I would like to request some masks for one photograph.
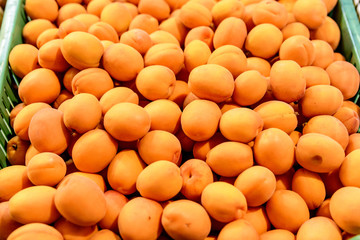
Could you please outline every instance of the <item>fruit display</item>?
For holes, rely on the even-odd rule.
[[[329,14],[336,6],[337,0],[51,0],[24,0],[24,10],[29,19],[22,31],[23,43],[14,46],[9,55],[9,66],[20,81],[17,91],[20,102],[10,111],[10,124],[15,134],[7,143],[7,158],[9,166],[0,170],[0,240],[40,239],[143,240],[159,239],[192,240],[345,240],[360,235],[360,132],[360,107],[352,101],[358,93],[360,84],[359,72],[338,49],[341,37],[340,28]]]

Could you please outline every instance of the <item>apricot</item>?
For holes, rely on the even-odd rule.
[[[28,178],[26,170],[26,167],[21,165],[12,165],[14,166],[9,166],[0,170],[0,187],[1,185],[0,192],[0,202],[7,201],[14,195],[21,190],[29,187],[33,185],[32,184]]]
[[[108,110],[115,105],[119,103],[126,102],[137,104],[139,103],[139,98],[137,94],[132,90],[130,88],[124,87],[116,87],[114,88],[109,90],[105,93],[103,95],[100,99],[100,103],[103,115],[104,114],[105,115]]]
[[[74,163],[73,164],[73,160],[69,160],[72,161],[72,165],[69,166],[69,163],[66,163],[68,168],[74,168],[72,169],[67,170],[67,173],[64,179],[68,178],[74,175],[78,175],[86,177],[93,181],[99,186],[103,193],[104,192],[107,190],[107,189],[105,181],[103,177],[101,172],[99,174],[82,172],[77,170]],[[61,182],[60,183],[61,185]]]
[[[64,161],[61,157],[56,154],[48,152],[45,152],[35,155],[27,165],[27,174],[30,181],[35,185],[40,185],[53,186],[60,182],[64,177],[66,173],[66,165]]]
[[[153,43],[151,38],[149,34],[145,31],[141,29],[132,29],[122,34],[120,38],[120,43],[122,43],[130,46],[136,49],[140,54],[144,55],[152,45]]]
[[[332,48],[326,41],[320,40],[313,40],[311,41],[314,47],[315,59],[313,63],[312,64],[313,66],[317,66],[322,68],[325,69],[333,62],[334,56],[334,52]]]
[[[357,187],[352,187],[348,186],[350,187],[345,187],[341,188],[335,192],[332,196],[330,200],[330,212],[333,219],[338,226],[342,229],[349,233],[354,234],[359,234],[360,230],[359,229],[359,215],[353,214],[358,210],[358,206],[357,202],[359,201],[360,197],[360,189]]]
[[[76,68],[80,70],[87,68],[94,68],[99,66],[99,63],[104,51],[104,49],[99,39],[93,35],[89,33],[83,32],[72,32],[65,37],[62,42],[61,51],[64,57],[69,64]],[[86,46],[83,42],[87,42]]]
[[[180,174],[180,168],[174,163],[169,161],[163,160],[158,161],[154,162],[144,168],[138,176],[136,183],[136,187],[139,192],[142,196],[153,200],[160,201],[164,201],[168,200],[172,198],[179,193],[182,187],[182,177]]]
[[[214,135],[217,130],[221,115],[221,111],[217,104],[211,101],[206,100],[202,100],[198,99],[200,100],[195,100],[190,103],[185,107],[181,116],[181,125],[182,129],[187,136],[191,139],[195,141],[204,141],[210,139]],[[193,116],[197,116],[196,118]]]
[[[88,239],[93,236],[97,231],[98,233],[98,229],[97,225],[89,226],[80,226],[72,223],[64,218],[61,218],[55,222],[54,227],[63,235],[64,239]]]
[[[206,43],[200,40],[194,40],[186,46],[184,50],[184,63],[187,71],[191,72],[193,69],[201,65],[203,65],[207,63],[209,58],[211,54],[211,50],[210,49]]]
[[[224,1],[217,1],[215,5],[212,7],[211,12],[213,20],[213,23],[217,26],[225,19],[229,17],[235,17],[242,18],[244,14],[244,9],[245,7],[243,3],[244,2],[231,0],[226,0]]]
[[[190,74],[188,83],[190,91],[200,98],[211,100],[218,103],[226,100],[232,96],[234,89],[234,79],[230,71],[224,67],[216,64],[207,64],[196,67],[192,70]]]
[[[144,68],[144,63],[143,59],[141,55],[137,50],[132,47],[122,43],[115,43],[107,48],[104,53],[102,61],[104,69],[110,74],[110,76],[114,78],[119,81],[129,81],[135,79],[136,75]]]
[[[80,137],[75,143],[72,150],[72,157],[76,168],[82,171],[91,173],[95,173],[100,171],[104,169],[111,161],[116,154],[118,145],[117,141],[110,136],[105,130],[99,129],[95,129],[87,132]]]
[[[86,32],[87,32],[87,30],[86,25],[79,21],[74,18],[64,20],[59,26],[58,33],[59,38],[64,39],[69,33],[77,31]]]
[[[264,59],[257,57],[248,57],[247,60],[247,67],[246,69],[247,71],[252,70],[256,70],[262,75],[266,77],[269,77],[271,67],[269,62]]]
[[[300,35],[296,35],[288,38],[281,44],[279,52],[280,60],[292,60],[299,64],[301,67],[306,66],[312,65],[317,56],[316,53],[316,47],[312,44],[314,43],[304,36]],[[321,56],[319,56],[320,60]]]
[[[331,115],[335,113],[341,106],[344,98],[342,92],[337,88],[333,86],[327,85],[316,85],[310,87],[306,89],[304,97],[300,101],[300,105],[302,114],[306,117],[311,117],[319,115],[324,115],[326,114]]]
[[[258,133],[262,131],[263,125],[263,121],[260,115],[256,112],[250,109],[246,108],[236,108],[228,111],[224,113],[221,117],[219,127],[221,132],[223,136],[232,141],[238,141],[243,143],[247,143],[254,139],[258,134]]]
[[[41,67],[49,69],[57,72],[61,72],[65,71],[70,67],[69,63],[65,60],[61,52],[60,48],[62,43],[62,39],[56,39],[50,41],[46,43],[40,48],[39,49],[38,58],[39,64]]]
[[[330,80],[330,84],[335,87],[339,89],[342,93],[344,97],[344,101],[354,96],[357,92],[359,88],[359,83],[360,81],[359,74],[356,68],[351,63],[344,61],[336,61],[332,63],[326,68],[327,73],[329,74]]]
[[[247,221],[243,219],[238,219],[236,220],[231,222],[225,225],[221,230],[217,238],[217,240],[233,239],[236,240],[246,239],[251,240],[260,240],[259,235],[254,227]]]
[[[327,16],[325,20],[321,26],[314,30],[310,33],[312,39],[324,40],[325,41],[329,43],[333,49],[334,50],[336,49],[339,44],[341,35],[340,29],[337,23],[332,18]]]
[[[326,188],[326,193],[328,197],[330,197],[332,196],[334,192],[343,187],[344,187],[339,177],[339,172],[340,168],[336,168],[336,169],[328,173],[322,173],[321,176]]]
[[[15,119],[18,114],[26,105],[22,102],[21,102],[17,104],[12,108],[14,109],[11,109],[9,116],[10,126],[13,127],[14,127],[14,123]]]
[[[118,217],[120,212],[122,208],[128,201],[128,199],[122,194],[116,191],[112,190],[107,190],[104,194],[106,201],[106,213],[105,215],[98,224],[102,229],[108,229],[114,232],[118,232],[118,225],[117,227]]]
[[[112,2],[113,1],[107,0],[92,0],[87,5],[86,9],[88,13],[95,15],[99,17],[101,16],[101,13],[105,6],[106,6]]]
[[[162,43],[172,43],[177,45],[180,46],[180,44],[176,38],[170,33],[166,31],[160,30],[158,30],[153,32],[148,36],[150,36],[152,44],[154,45]]]
[[[348,132],[348,134],[352,134],[357,132],[359,128],[359,115],[353,109],[346,107],[340,107],[339,109],[333,116],[340,120],[344,125],[346,128]]]
[[[244,217],[244,220],[248,221],[255,229],[259,235],[269,230],[271,226],[270,222],[266,214],[265,207],[260,207],[262,206],[258,207],[249,207]]]
[[[133,103],[129,102],[122,102],[117,104],[116,104],[109,109],[104,116],[104,126],[107,131],[116,139],[122,141],[128,141],[126,142],[134,141],[142,137],[149,131],[151,124],[151,119],[149,114],[141,107]]]
[[[254,147],[254,157],[256,162],[260,165],[269,168],[274,174],[278,175],[283,174],[290,170],[293,165],[295,161],[294,157],[295,145],[290,136],[283,131],[279,129],[275,128],[270,128],[265,130],[264,130],[258,134],[255,140]]]
[[[152,65],[146,67],[140,71],[136,78],[136,86],[139,92],[146,98],[150,100],[165,99],[169,97],[172,94],[176,80],[174,72],[169,68],[165,66],[159,65]]]
[[[125,149],[119,152],[112,160],[109,165],[107,173],[107,178],[110,185],[113,189],[123,194],[128,195],[134,193],[136,190],[136,181],[139,174],[144,169],[146,165],[135,150]]]
[[[7,201],[0,203],[0,239],[2,240],[6,240],[11,233],[22,225],[14,220],[12,218],[9,211],[9,202]]]
[[[203,191],[201,197],[201,203],[211,217],[218,221],[226,223],[239,219],[243,218],[247,210],[247,205],[246,200],[243,194],[234,186],[228,183],[218,181],[220,182],[216,182],[208,184]]]
[[[344,151],[341,145],[337,142],[331,138],[325,135],[318,133],[309,133],[301,136],[298,142],[296,150],[296,160],[300,165],[308,170],[315,172],[322,173],[326,173],[336,169],[341,165],[345,157]]]
[[[82,13],[73,17],[73,18],[81,23],[85,26],[85,31],[88,31],[89,27],[98,22],[100,22],[100,18],[97,16],[92,14],[86,13]]]
[[[291,60],[280,60],[273,64],[270,73],[270,86],[273,94],[277,99],[288,103],[300,100],[304,96],[305,92],[306,85],[306,81],[302,75],[301,69],[300,65],[296,62]],[[292,39],[290,38],[283,43]]]
[[[52,22],[57,19],[58,13],[58,6],[56,1],[54,0],[38,1],[40,0],[26,0],[24,8],[26,13],[32,20],[37,19],[46,19]]]
[[[52,103],[53,108],[58,109],[61,104],[66,101],[69,100],[74,97],[73,93],[66,90],[66,89],[62,89],[60,93],[56,100]]]
[[[38,68],[38,49],[32,45],[30,44],[18,44],[10,51],[9,56],[9,63],[11,68],[15,75],[21,78],[22,78],[29,73],[37,68]]]
[[[78,2],[73,2],[62,5],[61,4],[59,11],[58,10],[57,26],[60,26],[61,23],[66,20],[74,17],[77,15],[82,14],[87,12],[85,7]]]
[[[183,65],[184,61],[184,55],[182,50],[177,44],[171,43],[158,43],[160,44],[153,45],[147,52],[144,57],[145,66],[157,65],[161,65],[167,67],[173,71],[176,74],[180,71]]]
[[[225,45],[233,45],[241,49],[242,49],[243,46],[246,38],[247,38],[247,29],[245,23],[242,19],[234,17],[228,17],[221,22],[216,29],[213,38],[213,44],[215,49]]]
[[[266,79],[261,73],[256,70],[247,70],[238,76],[235,80],[235,86],[232,98],[233,101],[241,106],[248,106],[256,103],[260,101],[264,96],[267,90],[268,85],[268,81]]]
[[[136,29],[140,29],[145,31],[149,34],[150,34],[155,31],[158,30],[159,24],[158,20],[152,16],[148,14],[140,14],[135,17],[132,20],[129,26],[129,30]]]
[[[89,240],[121,240],[119,239],[121,238],[112,231],[107,229],[103,229],[97,232],[93,235],[92,236]]]
[[[265,0],[258,3],[252,14],[252,18],[255,25],[257,25],[265,23],[270,23],[281,29],[287,24],[287,17],[288,19],[287,11],[284,5],[276,1],[269,0]]]
[[[127,30],[129,27],[132,17],[130,12],[124,4],[119,2],[112,2],[104,7],[101,13],[100,17],[101,21],[109,24],[115,29],[118,34],[119,35]]]
[[[296,1],[293,7],[293,13],[297,21],[302,23],[306,25],[309,29],[316,29],[321,26],[324,22],[326,17],[327,17],[327,9],[325,3],[321,0],[312,1],[308,0],[299,0],[301,1]]]
[[[330,206],[329,208],[330,198],[327,199],[323,201],[323,202],[318,208],[316,212],[316,216],[321,216],[326,217],[330,219],[332,219],[330,212]]]
[[[49,225],[41,223],[31,223],[22,226],[18,228],[11,233],[7,239],[9,240],[28,239],[49,239],[60,240],[64,239],[61,233],[58,231],[53,227]]]
[[[260,236],[260,240],[295,240],[295,235],[291,232],[287,230],[283,229],[275,229],[271,230],[261,234]]]
[[[118,222],[119,231],[122,239],[132,239],[136,238],[141,239],[155,240],[159,237],[163,229],[161,224],[161,220],[163,209],[161,205],[157,202],[146,198],[141,197],[137,197],[132,199],[124,205],[119,215]]]
[[[288,190],[277,190],[266,204],[266,211],[270,221],[275,228],[279,228],[291,231],[293,233],[297,231],[303,223],[309,219],[309,210],[305,202],[300,195],[295,192]],[[293,214],[288,214],[291,212]]]
[[[297,170],[294,175],[292,181],[292,190],[300,195],[305,201],[309,209],[312,210],[318,208],[325,199],[326,193],[325,186],[319,174],[309,171],[303,168]]]
[[[345,154],[347,155],[351,152],[359,148],[360,148],[360,143],[359,139],[360,137],[360,133],[354,133],[349,136],[349,143],[346,149],[345,150]]]
[[[20,111],[16,116],[14,120],[14,124],[13,125],[15,133],[20,139],[25,140],[29,140],[28,130],[30,122],[32,118],[36,113],[42,109],[49,108],[51,108],[51,106],[45,103],[39,102],[37,103],[32,103],[28,105],[27,105],[22,109]]]
[[[168,132],[161,130],[152,130],[147,133],[138,143],[138,151],[140,156],[146,164],[150,164],[156,161],[161,160],[166,160],[175,163],[177,163],[180,157],[181,150],[181,146],[179,140],[172,134]]]
[[[52,152],[58,154],[63,153],[67,147],[69,142],[70,134],[66,128],[65,124],[63,122],[63,113],[55,109],[49,108],[44,108],[37,112],[32,118],[30,122],[28,132],[30,141],[35,148],[41,152]]]
[[[60,215],[55,206],[54,197],[56,193],[56,189],[52,187],[46,186],[31,186],[20,191],[13,195],[9,201],[9,211],[12,218],[16,221],[23,224],[33,223],[37,222],[41,223],[50,224],[57,220],[60,216]]]
[[[106,210],[106,201],[104,195],[102,191],[95,182],[86,177],[77,175],[74,175],[61,182],[56,191],[55,196],[55,205],[57,209],[64,218],[74,224],[85,227],[94,225],[98,222],[105,216]]]
[[[358,167],[359,169],[358,157],[360,153],[360,150],[355,150],[353,151],[347,155],[342,164],[339,171],[339,177],[341,181],[341,183],[345,186],[350,186],[359,187],[359,178],[357,174],[356,174]]]
[[[301,68],[301,70],[302,74],[306,81],[306,88],[317,85],[330,85],[330,80],[329,76],[326,71],[322,68],[317,66],[305,66]]]
[[[138,9],[138,4],[134,5],[136,4],[129,2],[125,2],[122,4],[124,4],[130,13],[132,17],[133,18],[137,16],[139,14]]]
[[[108,40],[115,43],[119,42],[119,37],[116,31],[113,26],[105,22],[97,22],[93,24],[88,28],[88,32],[95,36],[100,40]]]
[[[290,170],[285,173],[280,175],[276,175],[276,190],[291,190],[292,179],[295,172],[294,168],[290,168]]]
[[[39,68],[32,71],[25,76],[20,83],[18,90],[19,97],[26,105],[37,102],[42,102],[50,104],[50,103],[54,102],[60,93],[61,88],[59,80],[56,75],[52,70],[44,68]]]
[[[283,36],[284,41],[289,38],[293,36],[300,35],[306,37],[308,40],[310,37],[310,32],[306,25],[300,22],[295,22],[287,24],[285,27],[284,27],[281,29]]]
[[[46,19],[35,19],[31,21],[26,23],[22,31],[22,35],[24,39],[24,43],[34,45],[32,46],[36,46],[36,43],[38,38],[41,33],[48,29],[55,28],[55,25],[50,21]]]
[[[148,14],[152,16],[158,20],[159,21],[161,21],[169,17],[170,13],[170,7],[166,1],[164,0],[157,0],[153,1],[149,0],[140,0],[138,5],[138,9],[139,13],[144,14]]]
[[[272,24],[267,23],[263,23],[256,26],[252,29],[249,32],[245,42],[245,48],[250,51],[253,56],[264,58],[266,59],[274,56],[278,52],[283,41],[283,36],[281,30]]]
[[[255,25],[252,18],[253,14],[254,9],[255,11],[255,7],[256,7],[258,2],[260,2],[260,1],[252,3],[247,4],[243,1],[240,2],[243,2],[245,7],[244,6],[244,10],[243,17],[242,18],[246,25],[248,33],[253,27],[254,29]],[[258,0],[254,0],[256,1]]]
[[[207,154],[212,148],[221,143],[227,141],[227,140],[220,132],[216,132],[211,138],[205,141],[196,141],[192,149],[193,154],[195,158],[203,160],[206,160],[206,156]]]
[[[210,218],[203,206],[198,203],[186,199],[182,199],[171,202],[164,208],[163,213],[161,218],[161,222],[164,229],[168,235],[175,239],[205,239],[209,235],[211,228],[211,223]]]
[[[254,166],[247,169],[240,173],[240,175],[236,179],[234,185],[236,187],[243,193],[247,201],[248,206],[255,207],[259,206],[263,204],[269,200],[275,191],[276,186],[276,182],[275,175],[267,168],[260,166]]]
[[[314,239],[325,238],[331,240],[341,240],[342,238],[341,233],[339,228],[334,221],[328,218],[324,217],[313,217],[302,224],[297,233],[296,238],[297,239],[301,240]],[[313,230],[314,228],[318,229],[314,232]]]
[[[184,46],[187,47],[188,44],[194,40],[198,40],[202,41],[207,44],[210,49],[214,48],[213,47],[213,40],[214,32],[210,27],[204,26],[200,26],[194,28],[189,31],[185,38]]]
[[[70,67],[65,73],[62,80],[62,83],[66,90],[69,90],[67,91],[72,92],[72,80],[76,74],[80,72],[81,71],[73,67]]]
[[[80,4],[82,1],[83,0],[56,0],[59,6],[63,6],[67,4],[76,3]],[[84,0],[86,1],[88,0]]]
[[[25,158],[26,152],[30,145],[30,144],[27,140],[23,140],[18,136],[14,136],[7,142],[6,147],[6,154],[7,159],[11,165],[25,165]]]
[[[39,151],[32,145],[30,145],[26,152],[25,157],[25,166],[27,166],[32,157],[33,157],[41,152]]]
[[[348,144],[349,140],[349,138],[347,130],[345,126],[341,121],[336,118],[332,116],[326,115],[321,115],[313,117],[308,121],[308,122],[303,129],[303,134],[312,133],[320,133],[328,136],[334,139],[335,140],[345,149]]]
[[[163,20],[159,26],[159,29],[167,32],[173,35],[181,45],[183,45],[188,32],[188,30],[185,26],[180,20],[181,19],[173,17],[171,18],[170,18]]]

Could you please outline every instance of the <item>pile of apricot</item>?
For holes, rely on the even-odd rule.
[[[337,51],[341,35],[338,25],[328,14],[337,4],[336,0],[122,0],[26,0],[24,9],[31,20],[23,29],[24,43],[13,47],[9,57],[10,68],[21,80],[17,91],[22,102],[10,111],[11,124],[16,135],[8,143],[7,153],[10,166],[0,170],[0,240],[36,239],[147,240],[155,239],[196,240],[212,239],[225,240],[342,240],[360,234],[360,160],[359,107],[352,100],[359,90],[359,71]]]

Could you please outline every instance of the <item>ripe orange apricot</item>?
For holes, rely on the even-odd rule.
[[[163,230],[161,223],[161,218],[163,211],[162,206],[158,202],[145,198],[141,197],[137,197],[132,199],[124,205],[119,215],[118,221],[118,225],[120,234],[123,239],[130,239],[137,238],[153,240],[157,239],[160,235]]]
[[[347,155],[351,152],[359,148],[360,148],[360,133],[354,133],[349,136],[349,143],[346,149],[345,150],[345,154]]]
[[[318,133],[309,133],[301,136],[298,142],[296,150],[296,160],[300,165],[308,170],[320,173],[327,173],[338,168],[344,160],[345,156],[344,150],[340,144],[331,138],[325,135]]]
[[[344,186],[351,186],[360,187],[358,176],[356,173],[359,167],[358,159],[359,153],[360,155],[360,150],[355,150],[353,151],[347,155],[340,168],[339,173],[339,177],[341,181]]]
[[[214,32],[210,27],[204,26],[201,26],[194,28],[189,31],[185,38],[184,46],[186,47],[188,44],[194,40],[200,40],[206,43],[210,49],[213,49],[213,40]]]
[[[161,218],[161,222],[167,234],[169,234],[172,238],[177,239],[203,239],[209,235],[211,228],[211,223],[210,218],[205,209],[198,203],[186,199],[182,199],[171,202],[164,208],[163,213]]]
[[[183,5],[180,10],[179,15],[179,20],[188,28],[193,28],[201,26],[210,26],[212,22],[212,18],[211,11],[207,8],[199,3],[198,3],[194,1],[189,1]]]
[[[325,199],[326,193],[325,186],[319,174],[309,171],[303,168],[299,168],[295,173],[292,180],[292,190],[300,195],[305,201],[309,209],[312,210],[318,208]]]
[[[92,0],[87,4],[86,9],[88,13],[95,15],[99,17],[101,16],[101,13],[105,6],[111,3],[111,1],[109,0]]]
[[[190,91],[200,98],[211,100],[218,103],[224,101],[228,99],[232,96],[234,89],[234,79],[230,71],[224,67],[216,64],[207,64],[196,67],[192,70],[190,74],[188,83]]]
[[[262,130],[264,123],[260,115],[256,112],[250,109],[246,108],[236,108],[228,111],[223,114],[220,119],[219,128],[223,136],[232,141],[238,141],[243,143],[247,143],[254,139]]]
[[[127,102],[122,102],[117,104],[116,104],[109,109],[104,116],[104,126],[107,131],[116,139],[122,141],[128,141],[126,142],[134,141],[142,137],[149,131],[151,124],[151,119],[149,114],[141,107],[133,103]]]
[[[325,3],[321,0],[312,1],[308,0],[302,0],[295,2],[295,3],[293,7],[293,12],[296,20],[304,24],[310,29],[315,29],[321,26],[325,20],[325,19],[327,15],[327,9]]]
[[[332,219],[330,212],[330,206],[329,208],[330,198],[329,198],[325,200],[324,200],[322,204],[319,207],[316,212],[316,216],[321,216],[326,217],[330,219]]]
[[[270,71],[271,67],[269,62],[264,59],[257,57],[248,57],[247,60],[247,71],[252,70],[256,70],[262,75],[266,77],[267,77],[270,75]]]
[[[327,16],[325,20],[321,26],[311,32],[311,38],[314,39],[323,40],[329,43],[332,47],[335,50],[339,44],[341,35],[339,26],[338,25],[332,18]]]
[[[29,141],[23,140],[17,136],[14,136],[7,142],[6,147],[6,155],[7,159],[11,165],[25,165],[25,158],[26,152],[30,145]]]
[[[211,50],[208,45],[204,42],[200,40],[192,40],[184,49],[184,63],[187,71],[190,72],[195,68],[201,65],[203,65],[207,63],[209,58],[211,54]]]
[[[120,43],[126,44],[136,49],[140,54],[144,55],[152,45],[152,40],[149,34],[145,30],[139,29],[132,29],[128,31],[123,33],[120,38]]]
[[[155,31],[158,30],[159,24],[158,20],[152,16],[148,14],[139,14],[135,17],[134,17],[130,23],[129,28],[129,30],[136,29],[140,29],[145,31],[149,34],[150,34]]]
[[[0,191],[0,202],[7,201],[14,195],[18,192],[28,187],[32,186],[32,184],[28,178],[26,170],[28,169],[24,166],[20,165],[13,165],[0,170],[0,177],[1,183],[0,181],[1,186]]]
[[[93,235],[92,236],[89,240],[121,240],[119,239],[121,238],[112,231],[107,229],[103,229],[97,232]]]
[[[87,13],[84,13],[77,15],[73,18],[84,24],[86,28],[84,29],[88,30],[90,26],[91,26],[96,23],[100,21],[100,18],[92,14]]]
[[[270,85],[273,95],[279,100],[290,103],[291,102],[297,101],[303,97],[305,93],[306,81],[302,75],[301,69],[300,65],[296,62],[291,60],[280,60],[272,65],[270,73]],[[290,38],[284,42],[291,40]]]
[[[246,38],[247,38],[247,29],[245,23],[242,19],[235,17],[228,17],[221,22],[216,29],[213,38],[213,44],[215,49],[219,48],[220,46],[229,45],[233,45],[241,49],[242,49],[243,46]]]
[[[114,27],[109,24],[105,22],[97,22],[93,24],[88,28],[88,32],[92,34],[98,38],[100,40],[107,40],[111,41],[115,43],[119,42],[119,37]]]
[[[294,22],[288,24],[283,28],[281,30],[283,35],[283,39],[285,40],[293,36],[300,35],[301,35],[307,38],[308,40],[310,37],[310,32],[306,25],[300,22]]]
[[[207,154],[212,148],[221,143],[227,141],[227,140],[220,132],[216,132],[211,138],[205,141],[196,141],[194,145],[192,151],[195,158],[203,160],[206,160],[206,156]]]
[[[21,81],[18,89],[18,93],[21,100],[27,105],[33,103],[38,102],[42,102],[50,104],[57,98],[60,93],[61,88],[59,80],[56,75],[52,70],[44,68],[38,68],[28,73]]]
[[[261,1],[256,7],[253,12],[253,14],[252,18],[255,25],[258,25],[264,23],[270,23],[281,29],[287,24],[288,14],[287,16],[288,13],[284,5],[276,1],[266,0],[265,1]]]
[[[229,0],[225,0],[223,1],[217,1],[216,3],[211,10],[211,12],[213,19],[213,23],[217,26],[225,19],[229,17],[234,17],[243,18],[245,5],[240,1]]]
[[[9,56],[9,63],[11,68],[15,75],[21,78],[25,77],[24,76],[37,68],[38,68],[38,50],[37,48],[30,44],[18,44],[10,51]]]
[[[173,71],[168,67],[160,65],[152,65],[146,67],[140,71],[136,78],[135,84],[138,90],[144,97],[150,100],[165,99],[169,97],[173,93],[174,87],[176,81],[176,77]]]
[[[101,12],[100,18],[102,22],[105,22],[109,24],[115,29],[118,34],[119,35],[127,30],[129,26],[132,19],[131,13],[130,12],[124,4],[120,2],[113,2],[105,6]]]
[[[86,13],[86,9],[84,6],[77,2],[71,2],[73,3],[68,3],[60,7],[58,14],[58,17],[56,22],[58,26],[64,21],[71,18],[75,17],[77,15],[81,14]]]
[[[206,186],[202,193],[201,198],[201,202],[202,206],[206,209],[209,215],[216,220],[221,222],[226,223],[239,219],[243,218],[247,210],[247,205],[246,200],[243,194],[234,186],[228,183],[219,181],[219,182],[210,183],[210,184]]]
[[[106,202],[104,194],[97,184],[93,181],[86,177],[78,175],[74,175],[61,182],[56,191],[55,196],[55,205],[57,209],[64,218],[74,224],[85,227],[94,225],[98,222],[105,216],[106,210]]]
[[[179,162],[181,151],[181,145],[179,141],[176,136],[168,132],[161,130],[154,130],[148,132],[138,143],[138,151],[140,156],[146,164],[150,164],[159,160],[166,160],[175,163]]]
[[[60,218],[55,222],[54,227],[62,234],[64,238],[73,238],[84,239],[88,239],[94,235],[98,230],[98,229],[97,225],[89,226],[81,226],[74,224],[70,222],[64,218]]]
[[[159,29],[170,33],[171,34],[177,39],[181,46],[184,44],[185,38],[188,32],[188,30],[185,26],[180,20],[179,18],[172,17],[164,20],[163,20],[159,26]]]
[[[359,128],[359,115],[353,109],[346,107],[340,107],[339,109],[333,116],[340,120],[344,125],[346,128],[348,132],[348,134],[352,134],[357,132]]]
[[[88,131],[79,138],[75,143],[72,150],[72,158],[77,169],[84,172],[95,173],[100,171],[104,169],[111,161],[116,154],[118,146],[118,142],[109,135],[105,130],[99,129],[95,129]]]
[[[221,111],[217,104],[211,101],[205,100],[194,100],[185,107],[181,116],[181,123],[182,129],[186,135],[190,138],[195,141],[204,141],[210,139],[214,135],[217,130],[219,121],[221,116]],[[198,116],[195,119],[194,116]]]
[[[56,221],[60,216],[58,211],[55,206],[54,197],[56,193],[56,189],[52,187],[46,186],[31,186],[20,191],[13,195],[9,201],[9,209],[11,217],[16,221],[23,224],[33,223],[37,222],[41,223],[50,224]]]
[[[271,230],[261,234],[260,236],[260,240],[295,240],[295,235],[291,232],[287,230],[283,229],[275,229]]]
[[[48,29],[55,28],[55,25],[50,21],[46,19],[35,19],[31,21],[26,23],[22,31],[22,33],[24,40],[25,43],[30,44],[34,46],[36,46],[36,43],[38,38],[41,33]]]
[[[323,68],[315,66],[305,66],[301,68],[301,70],[302,74],[306,81],[306,88],[317,85],[330,85],[330,80],[329,76],[325,70]]]
[[[137,94],[132,90],[130,88],[124,87],[116,87],[114,88],[109,90],[105,93],[103,95],[100,99],[100,104],[102,109],[102,113],[105,115],[108,110],[112,107],[118,103],[124,102],[128,102],[136,104],[140,103],[139,102],[139,98]]]
[[[295,161],[294,157],[295,145],[290,136],[283,131],[279,129],[275,128],[270,128],[265,130],[264,130],[258,134],[255,140],[254,148],[254,157],[256,162],[260,165],[269,168],[274,174],[278,175],[283,174],[290,170],[293,165]]]
[[[260,166],[254,166],[247,169],[240,173],[240,174],[236,179],[234,185],[236,187],[243,193],[247,201],[248,206],[255,207],[259,206],[263,204],[270,199],[274,192],[276,187],[276,182],[275,175],[267,168]]]
[[[340,240],[342,239],[341,232],[339,228],[334,221],[328,218],[324,217],[313,217],[302,224],[297,233],[296,238],[296,239],[303,240],[318,239],[323,237],[330,240]],[[313,230],[314,228],[318,229],[314,232]]]
[[[256,230],[259,233],[257,234],[261,234],[267,231],[271,228],[271,225],[269,220],[266,214],[265,207],[261,206],[259,207],[249,207],[244,217],[244,220],[248,221]]]
[[[6,240],[11,233],[21,226],[23,225],[17,222],[13,219],[12,218],[9,211],[9,202],[7,201],[0,203],[0,239],[2,240]]]
[[[99,39],[93,35],[89,33],[85,32],[72,32],[66,36],[63,40],[61,47],[61,51],[64,57],[69,64],[76,68],[80,70],[87,68],[91,68],[98,67],[101,58],[104,52],[104,49]],[[85,42],[88,44],[83,44]]]
[[[310,41],[307,37],[300,35],[296,35],[288,38],[281,44],[279,51],[280,60],[292,60],[299,64],[301,67],[306,66],[312,65],[317,56],[316,53],[316,49],[312,41]],[[319,56],[319,60],[320,58],[322,56]]]
[[[334,56],[334,52],[330,44],[323,40],[313,40],[311,41],[314,47],[315,60],[314,61],[312,64],[314,66],[318,66],[324,69],[325,69],[333,62]]]
[[[342,229],[349,233],[354,234],[359,234],[360,230],[359,227],[359,223],[360,219],[358,214],[353,214],[359,209],[358,202],[360,198],[360,189],[357,187],[343,187],[336,191],[332,196],[330,200],[330,212],[333,219],[338,226]]]
[[[61,233],[58,231],[53,227],[49,225],[41,223],[31,223],[22,226],[18,228],[9,235],[8,240],[27,239],[49,239],[60,240],[64,239]]]
[[[64,152],[68,146],[70,137],[70,134],[65,125],[63,121],[63,114],[61,111],[51,108],[44,108],[37,112],[32,118],[29,125],[29,131],[28,129],[29,138],[32,144],[38,151],[43,152],[52,152],[58,154],[60,154]]]
[[[136,190],[136,181],[139,174],[144,169],[146,165],[135,150],[126,149],[120,151],[112,160],[109,165],[107,173],[107,178],[110,185],[113,189],[123,194],[128,195],[134,193]]]
[[[266,23],[263,24],[259,24],[249,31],[248,35],[245,42],[245,48],[250,51],[253,56],[265,58],[266,59],[274,56],[278,52],[283,41],[283,36],[281,30],[272,24]],[[271,39],[268,38],[271,36]]]
[[[295,192],[288,190],[277,190],[266,204],[266,211],[270,221],[275,228],[279,228],[291,231],[293,233],[297,231],[304,222],[308,220],[310,216],[308,207],[305,202],[300,195]],[[288,214],[291,212],[293,214]]]
[[[217,239],[220,240],[232,239],[237,240],[245,239],[252,240],[259,240],[259,234],[257,233],[255,228],[247,221],[243,219],[238,219],[227,224],[222,228],[219,234]]]
[[[137,50],[132,47],[122,43],[115,43],[107,48],[103,56],[102,61],[104,69],[110,74],[110,76],[114,78],[119,81],[129,81],[135,79],[136,75],[144,68],[144,63],[143,59],[141,55]]]
[[[158,161],[154,162],[144,168],[138,176],[136,182],[136,187],[142,197],[145,197],[159,202],[168,200],[172,198],[178,194],[182,188],[182,184],[183,180],[180,172],[180,168],[174,163],[169,161],[163,160]]]
[[[63,159],[59,155],[52,153],[47,152],[43,152],[38,154],[31,159],[27,166],[27,174],[30,181],[35,185],[39,185],[54,186],[62,180],[66,173],[66,165]]]

